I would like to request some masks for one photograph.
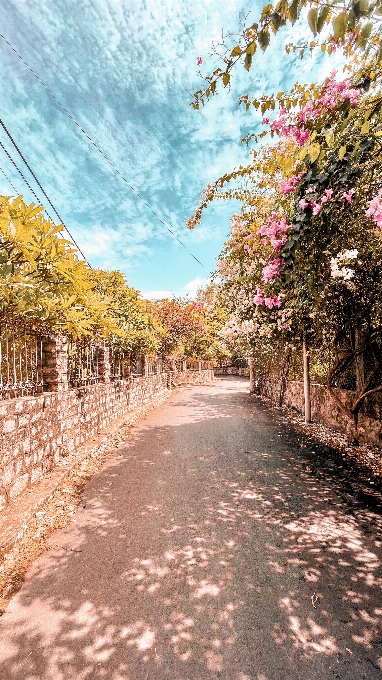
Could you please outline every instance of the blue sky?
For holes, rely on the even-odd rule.
[[[211,55],[211,41],[218,40],[222,30],[237,30],[240,12],[250,10],[254,22],[258,16],[256,4],[235,0],[61,0],[2,0],[2,33],[138,191],[206,268],[202,268],[171,236],[107,164],[12,51],[0,40],[2,94],[0,114],[45,190],[92,265],[123,270],[131,284],[150,296],[192,293],[209,275],[226,237],[234,204],[216,204],[206,212],[201,226],[191,233],[185,229],[185,221],[190,215],[205,184],[249,159],[247,147],[240,144],[240,137],[259,126],[260,116],[252,109],[248,114],[237,103],[238,96],[246,92],[254,95],[290,87],[297,80],[304,82],[323,78],[332,66],[323,55],[303,60],[283,54],[279,46],[296,38],[296,31],[287,31],[278,37],[276,45],[255,61],[249,75],[241,68],[235,76],[233,91],[220,93],[201,112],[192,111],[189,94],[200,86],[196,57],[203,54],[205,74],[218,65]],[[27,201],[35,200],[0,148],[0,166]],[[14,193],[0,174],[0,193]],[[4,133],[0,132],[0,140],[16,158]],[[25,175],[32,181],[20,160]]]

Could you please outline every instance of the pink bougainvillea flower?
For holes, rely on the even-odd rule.
[[[352,198],[355,192],[355,188],[351,188],[348,192],[344,192],[342,195],[342,199],[343,197],[349,204],[352,202]]]
[[[264,292],[259,288],[258,288],[255,296],[254,297],[254,304],[257,306],[259,306],[263,304],[264,300]]]
[[[380,189],[377,195],[370,201],[368,210],[364,213],[368,217],[373,217],[374,220],[378,227],[382,230],[382,189]]]
[[[280,267],[284,261],[282,258],[275,258],[272,262],[264,267],[262,273],[262,279],[263,283],[268,283],[272,279],[280,277]]]
[[[285,180],[281,180],[279,186],[280,191],[283,195],[287,195],[291,193],[295,193],[297,187],[304,173],[300,173]]]
[[[270,123],[270,118],[268,117],[263,117],[262,120],[262,124],[266,125]]]
[[[202,65],[203,63],[203,56],[198,56],[197,59],[197,65]]]
[[[299,201],[299,207],[303,210],[304,210],[310,205],[309,202],[306,201],[305,198],[304,198]]]
[[[271,309],[274,307],[280,307],[282,303],[278,296],[276,295],[272,297],[266,297],[264,298],[264,302],[265,306]]]
[[[317,203],[314,201],[311,202],[312,211],[313,215],[317,215],[321,212],[322,206],[322,204],[321,203]]]

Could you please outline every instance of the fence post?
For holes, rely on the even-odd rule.
[[[305,419],[305,423],[311,423],[311,409],[310,386],[309,361],[309,355],[307,349],[306,339],[304,333],[303,340],[303,365],[304,387],[304,403]]]
[[[199,366],[199,372],[203,371],[202,370],[202,361],[200,361],[198,362]]]
[[[62,336],[58,336],[54,338],[43,338],[42,345],[42,362],[43,384],[43,391],[48,392],[67,391],[69,386],[68,379],[68,342],[66,337]]]
[[[97,352],[98,364],[98,374],[101,381],[105,383],[110,383],[111,366],[110,361],[110,349],[108,345],[104,345],[99,347]]]

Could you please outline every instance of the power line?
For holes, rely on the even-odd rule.
[[[39,198],[36,194],[33,189],[16,163],[10,154],[1,141],[0,142],[0,146],[19,174],[26,185],[29,189],[36,200],[37,200],[38,204],[42,204]],[[8,181],[14,190],[17,196],[19,193],[6,175],[4,171],[0,168],[1,171]],[[44,209],[45,213],[49,219],[54,225],[54,221],[51,217],[45,207]]]
[[[0,118],[0,124],[3,128],[17,152],[23,161],[38,185],[54,212],[57,216],[61,224],[63,225],[73,242],[84,259],[87,263],[86,257],[78,245],[56,209],[43,188],[30,166],[21,152],[7,128],[2,120]],[[37,199],[39,203],[39,200],[34,191],[30,188],[33,194]],[[6,152],[9,157],[10,158],[9,154]],[[14,165],[16,164],[12,161]],[[88,263],[90,267],[92,266]],[[3,145],[1,145],[3,148],[4,149]]]
[[[6,39],[4,35],[0,33],[0,36],[42,85],[48,92],[55,101],[66,114],[102,156],[133,192],[146,206],[151,212],[182,247],[205,269],[206,268],[200,261],[175,234],[140,194],[134,188],[108,157],[103,152],[96,143],[87,133],[58,99],[49,88],[29,65],[21,56],[11,43]]]
[[[38,197],[29,183],[21,171],[18,167],[8,151],[7,150],[1,141],[0,142],[0,146],[3,150],[6,155],[22,178],[25,183],[38,203],[40,203],[40,201]],[[18,193],[14,187],[13,187],[16,192],[17,195]]]
[[[15,195],[18,195],[17,189],[14,186],[2,168],[0,166],[0,171],[8,182],[12,188],[15,192]]]

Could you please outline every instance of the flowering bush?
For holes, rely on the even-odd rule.
[[[382,230],[382,189],[380,189],[378,193],[369,203],[369,207],[365,213],[366,217],[373,217],[374,220],[378,227]]]

